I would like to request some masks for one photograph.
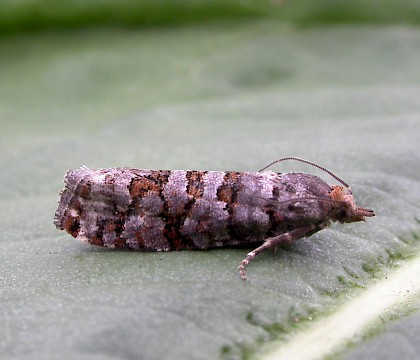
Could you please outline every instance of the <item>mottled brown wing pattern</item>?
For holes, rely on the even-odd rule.
[[[249,244],[259,242],[264,245],[249,254],[240,266],[241,276],[245,278],[244,267],[259,251],[311,234],[327,226],[331,220],[341,220],[336,218],[337,208],[348,208],[350,203],[341,187],[332,187],[318,177],[302,173],[279,174],[270,171],[260,172],[233,172],[178,170],[157,170],[118,168],[91,170],[85,167],[66,173],[64,190],[60,194],[59,205],[55,215],[55,225],[80,240],[96,245],[113,248],[146,251],[163,251],[205,249]],[[341,196],[343,200],[334,199]]]

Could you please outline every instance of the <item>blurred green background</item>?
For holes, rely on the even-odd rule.
[[[287,22],[300,25],[323,24],[356,23],[396,23],[419,24],[420,20],[420,6],[417,0],[403,0],[399,1],[389,0],[376,1],[372,0],[362,0],[348,1],[342,0],[314,1],[300,0],[291,1],[283,0],[231,0],[227,1],[217,0],[176,0],[172,1],[160,0],[155,1],[111,0],[106,1],[96,0],[80,1],[64,0],[59,2],[51,0],[22,0],[18,1],[4,0],[0,3],[0,29],[4,32],[22,32],[30,30],[55,29],[76,29],[82,27],[109,26],[123,26],[128,27],[177,25],[224,19],[235,20],[268,17]]]
[[[420,2],[415,0],[211,1],[84,1],[0,0],[0,275],[0,357],[26,359],[119,359],[246,359],[265,354],[265,346],[277,340],[287,347],[287,340],[326,315],[340,311],[340,306],[394,272],[399,263],[419,258],[420,188],[418,178],[420,171]],[[248,268],[249,283],[240,282],[236,268],[247,249],[234,249],[156,254],[109,251],[82,244],[54,228],[52,221],[65,171],[85,164],[91,168],[118,166],[171,169],[258,170],[273,159],[290,155],[305,157],[328,167],[351,184],[358,204],[374,209],[377,216],[363,224],[338,225],[272,253],[263,254]],[[364,327],[354,339],[347,340],[333,353],[342,358],[370,359],[379,352],[382,359],[413,358],[420,353],[419,293],[405,294],[393,291],[397,305],[366,333]],[[284,164],[272,170],[300,170],[320,174],[315,170],[295,164]]]

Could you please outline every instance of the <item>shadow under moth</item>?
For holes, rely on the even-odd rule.
[[[325,168],[310,161],[294,157],[286,157],[273,162],[258,172],[170,170],[156,170],[125,168],[114,168],[91,170],[84,166],[65,175],[65,187],[61,192],[54,223],[58,229],[65,230],[77,239],[92,244],[111,248],[147,251],[201,250],[220,247],[249,246],[256,244],[261,245],[248,253],[239,266],[240,278],[246,279],[245,267],[257,254],[266,249],[274,249],[280,245],[314,234],[334,221],[342,223],[362,221],[374,215],[373,211],[356,205],[349,185]],[[279,173],[265,170],[273,164],[285,160],[297,160],[317,167],[328,173],[343,185],[330,185],[317,176],[299,172]]]

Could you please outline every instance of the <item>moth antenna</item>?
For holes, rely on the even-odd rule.
[[[276,163],[287,160],[294,160],[308,164],[318,168],[322,170],[327,173],[338,181],[346,187],[346,188],[350,188],[350,186],[344,181],[332,172],[324,167],[318,164],[311,161],[296,157],[285,157],[274,161],[270,163],[259,171],[260,173]]]

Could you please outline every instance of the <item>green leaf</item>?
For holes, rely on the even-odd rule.
[[[302,26],[318,24],[334,24],[353,23],[420,24],[420,5],[418,1],[408,0],[355,0],[351,1],[335,0],[296,0],[292,1],[278,0],[199,0],[110,0],[106,1],[90,0],[62,0],[58,2],[53,0],[33,0],[27,1],[3,0],[0,4],[0,33],[19,33],[50,29],[60,30],[96,27],[100,26],[129,28],[134,27],[169,26],[226,20],[248,20],[254,18],[268,18]]]
[[[181,29],[137,31],[98,30],[64,34],[42,34],[11,37],[0,41],[0,151],[0,229],[0,356],[23,358],[106,358],[183,359],[247,358],[256,354],[262,357],[293,345],[293,341],[339,315],[360,295],[369,294],[378,286],[386,289],[384,297],[392,297],[391,309],[382,311],[386,326],[370,321],[355,321],[359,337],[342,337],[322,356],[349,355],[381,347],[389,330],[405,321],[418,328],[418,283],[406,294],[386,280],[400,274],[419,279],[407,269],[419,261],[420,188],[418,183],[419,157],[420,72],[417,61],[420,55],[420,31],[412,27],[340,27],[297,30],[264,20],[244,24],[193,26]],[[337,225],[286,247],[259,255],[248,267],[248,282],[241,281],[236,269],[248,250],[240,249],[162,253],[140,253],[106,250],[80,243],[54,228],[52,221],[65,171],[84,164],[92,168],[118,166],[170,169],[257,170],[274,159],[289,155],[300,156],[323,164],[351,184],[358,205],[374,209],[377,216],[364,223]],[[331,183],[335,182],[317,170],[295,162],[275,166],[275,171],[303,171],[319,174]],[[360,313],[354,310],[350,316],[357,320]],[[367,304],[375,314],[375,302]],[[390,348],[389,359],[397,356]]]

